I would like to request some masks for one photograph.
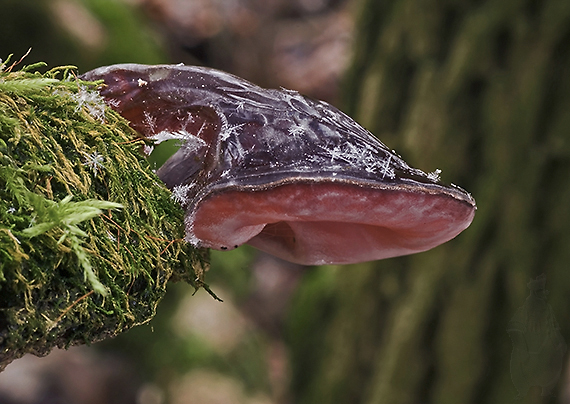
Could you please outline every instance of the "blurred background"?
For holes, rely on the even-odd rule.
[[[51,66],[74,64],[82,72],[104,65],[123,62],[195,64],[222,69],[266,87],[286,87],[329,102],[347,112],[413,165],[427,172],[441,169],[443,182],[458,184],[471,192],[479,204],[473,225],[457,238],[427,253],[350,266],[300,267],[243,246],[233,252],[212,252],[207,281],[223,303],[184,284],[171,284],[154,320],[108,342],[54,351],[45,358],[27,356],[12,363],[0,376],[0,404],[135,404],[444,403],[570,403],[566,349],[570,336],[570,154],[570,2],[563,0],[0,0],[0,58],[18,59],[32,48],[24,63],[45,61]]]

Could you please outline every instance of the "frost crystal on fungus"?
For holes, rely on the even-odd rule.
[[[86,86],[79,85],[79,89],[77,93],[71,95],[71,97],[77,104],[75,111],[76,112],[80,111],[84,107],[90,115],[102,123],[104,122],[105,114],[105,109],[106,105],[103,99],[98,92],[94,91],[90,91]]]
[[[437,169],[432,172],[427,174],[427,177],[431,180],[435,182],[439,182],[440,180],[441,169]]]
[[[190,184],[186,184],[182,185],[173,187],[172,192],[171,199],[181,204],[181,205],[185,205],[187,202],[187,194],[189,190],[194,186]]]

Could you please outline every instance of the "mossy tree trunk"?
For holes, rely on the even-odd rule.
[[[565,341],[570,341],[570,135],[570,2],[563,0],[505,0],[471,1],[361,0],[354,63],[347,79],[345,110],[411,163],[427,172],[442,168],[442,181],[457,183],[471,192],[479,204],[473,225],[456,239],[427,253],[349,267],[319,268],[308,276],[295,302],[289,329],[294,371],[293,386],[297,403],[439,403],[510,403],[518,393],[512,380],[528,358],[517,357],[506,329],[514,329],[512,320],[518,308],[550,348],[538,354],[539,361],[551,354],[550,372],[541,375],[556,383],[551,397],[543,397],[531,378],[523,382],[523,403],[560,402],[565,398]],[[548,298],[536,297],[542,306],[531,305],[539,319],[528,313],[529,281],[545,273]],[[561,328],[558,332],[552,315],[546,312],[549,304]],[[517,361],[512,369],[511,356]],[[558,378],[556,367],[563,370]]]

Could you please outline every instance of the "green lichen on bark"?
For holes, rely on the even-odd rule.
[[[90,83],[82,83],[73,78],[71,67],[56,68],[42,74],[33,71],[37,65],[14,71],[3,63],[0,74],[0,371],[10,362],[26,353],[45,355],[53,348],[95,342],[118,334],[134,326],[149,321],[165,292],[168,280],[186,280],[196,287],[203,286],[202,277],[207,265],[204,251],[195,250],[184,242],[183,211],[170,197],[170,193],[152,172],[140,151],[142,143],[125,120],[104,105]]]

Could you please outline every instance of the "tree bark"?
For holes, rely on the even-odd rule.
[[[471,1],[361,0],[354,60],[346,81],[346,111],[416,167],[427,172],[442,168],[442,181],[456,183],[470,191],[478,202],[478,211],[471,227],[451,242],[423,254],[360,265],[316,269],[306,279],[295,302],[289,328],[293,362],[293,387],[296,403],[508,403],[520,393],[522,403],[562,402],[568,399],[565,392],[565,349],[570,333],[570,304],[570,276],[567,269],[570,256],[570,2],[563,0],[503,0]],[[543,349],[537,353],[531,345],[542,337]],[[520,372],[534,372],[537,378],[520,379]],[[548,364],[529,361],[528,352],[538,360]],[[548,394],[549,384],[555,385],[552,394]]]

